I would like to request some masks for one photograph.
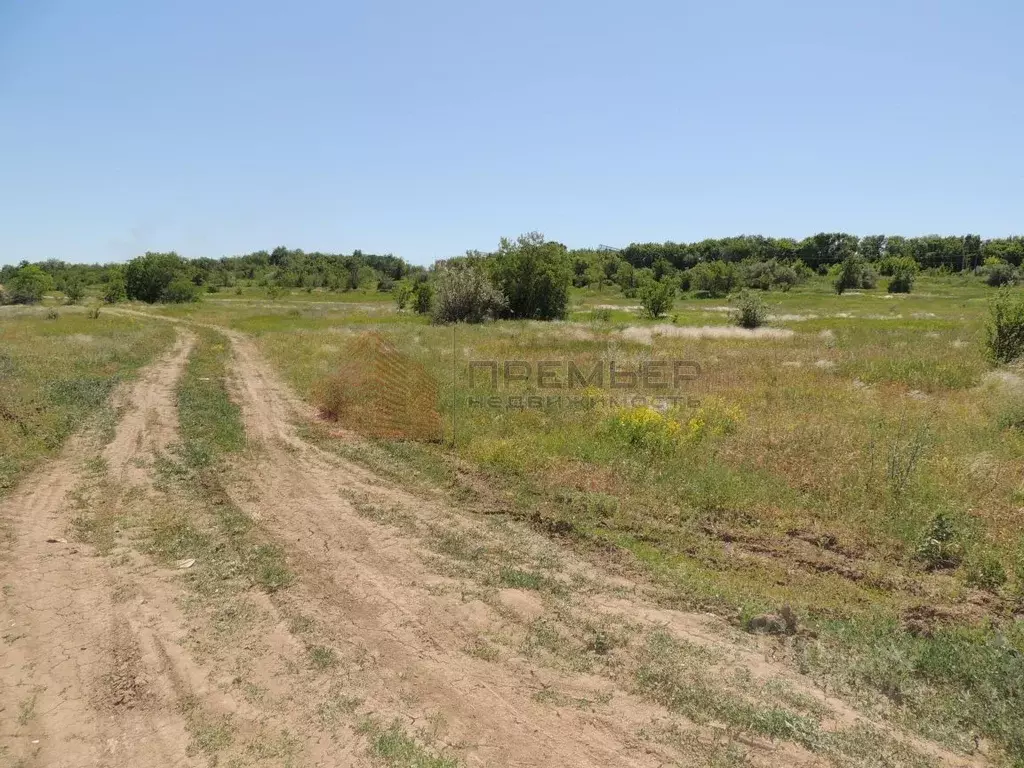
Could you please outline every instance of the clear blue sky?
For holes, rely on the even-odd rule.
[[[0,0],[0,263],[55,257],[73,261],[122,260],[148,249],[217,256],[285,245],[311,250],[392,252],[417,263],[496,245],[500,236],[535,230],[574,246],[757,233],[800,237],[816,231],[1013,234],[1024,230],[1024,5],[1019,0],[707,2],[624,0],[292,2]]]

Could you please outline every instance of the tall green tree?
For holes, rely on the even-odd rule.
[[[126,266],[124,275],[127,296],[131,299],[151,303],[165,300],[170,287],[177,279],[187,279],[188,267],[185,261],[176,253],[160,253],[149,252],[130,261]]]
[[[33,304],[41,301],[45,292],[52,289],[53,282],[49,275],[38,265],[23,262],[6,286],[6,301],[13,304]]]
[[[519,236],[514,242],[503,237],[498,251],[491,260],[491,274],[496,287],[508,299],[508,314],[516,318],[550,320],[562,318],[567,313],[569,290],[573,273],[572,265],[566,247],[559,243],[545,241],[543,234],[534,232]]]

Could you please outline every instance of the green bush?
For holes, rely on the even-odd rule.
[[[397,310],[404,310],[413,294],[413,286],[408,282],[403,280],[397,283],[393,293]]]
[[[761,297],[756,293],[745,290],[737,297],[737,305],[732,314],[733,322],[742,328],[754,329],[763,325],[767,317],[767,308]]]
[[[844,259],[834,270],[835,274],[833,285],[836,293],[841,294],[847,290],[856,289],[867,289],[874,288],[877,282],[877,275],[866,260],[858,254],[852,254]]]
[[[199,300],[199,290],[197,286],[189,280],[183,277],[179,277],[172,281],[163,292],[161,296],[161,301],[169,303],[187,303],[194,302]]]
[[[4,303],[13,304],[34,304],[41,301],[45,292],[52,288],[52,280],[41,268],[35,265],[23,263],[5,287]]]
[[[963,558],[963,553],[953,521],[945,513],[939,512],[933,519],[922,537],[916,551],[916,558],[923,563],[927,570],[933,570],[958,567]]]
[[[1000,287],[1013,284],[1016,280],[1017,275],[1017,271],[1014,266],[999,258],[995,257],[990,257],[986,259],[984,264],[980,271],[988,285],[994,287]]]
[[[491,283],[481,269],[471,264],[451,264],[438,270],[435,282],[435,293],[432,311],[432,320],[436,323],[467,322],[478,323],[488,318],[493,318],[505,311],[508,305],[506,299]]]
[[[966,580],[969,585],[990,591],[996,591],[1006,583],[1008,579],[1006,571],[1000,559],[990,552],[985,551],[973,554],[966,566]]]
[[[174,282],[191,282],[187,279],[189,268],[187,263],[175,253],[147,253],[130,261],[125,268],[124,277],[127,296],[131,299],[151,303],[162,301],[175,301],[168,298],[168,291]],[[180,285],[175,288],[176,295],[183,295],[183,289]],[[189,297],[187,301],[195,300]]]
[[[413,309],[417,314],[426,315],[432,313],[434,292],[432,284],[426,281],[420,281],[413,286],[412,295]]]
[[[490,264],[492,278],[498,294],[505,297],[506,312],[514,318],[545,320],[561,319],[566,315],[572,276],[572,264],[565,246],[555,242],[546,242],[540,233],[530,233],[519,237],[513,242],[504,237]]]
[[[77,280],[72,280],[65,286],[64,291],[67,303],[72,304],[78,304],[84,296],[84,289],[81,283]]]
[[[730,264],[721,260],[698,263],[689,270],[689,278],[692,289],[698,292],[705,292],[712,297],[718,298],[727,296],[738,284],[738,279],[735,268]]]
[[[671,280],[665,280],[661,282],[651,281],[646,283],[639,289],[639,296],[641,304],[648,316],[655,319],[662,316],[671,309],[675,298],[675,287]]]
[[[803,278],[794,266],[782,263],[775,259],[763,261],[748,260],[740,264],[740,281],[744,287],[768,291],[776,288],[783,291],[789,291],[793,286],[802,282]]]
[[[890,276],[890,280],[887,289],[889,293],[910,293],[919,270],[917,262],[912,257],[890,257],[885,260],[886,264],[886,270]]]
[[[990,305],[990,317],[987,325],[985,342],[988,354],[993,361],[1007,363],[1017,359],[1024,355],[1024,296],[1015,295],[1007,288],[1003,288],[1000,293]]]
[[[127,295],[126,286],[123,271],[119,269],[112,270],[106,287],[103,296],[103,301],[109,304],[113,304],[127,300]]]

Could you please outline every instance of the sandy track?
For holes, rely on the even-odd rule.
[[[357,505],[368,502],[392,517],[406,513],[438,527],[461,530],[481,542],[495,535],[477,522],[454,516],[303,440],[294,427],[312,414],[275,375],[246,336],[228,331],[234,350],[234,387],[243,411],[248,434],[260,440],[260,451],[245,482],[234,489],[235,501],[284,543],[300,579],[288,594],[289,610],[313,617],[329,639],[350,658],[369,652],[374,660],[369,672],[350,682],[374,712],[417,726],[438,717],[446,724],[443,741],[453,745],[469,766],[635,766],[704,763],[701,757],[676,751],[637,736],[653,724],[679,719],[608,680],[537,667],[520,657],[501,663],[479,660],[465,651],[481,633],[507,631],[509,621],[488,605],[432,589],[441,579],[424,565],[422,546],[412,537],[359,513]],[[947,765],[983,764],[872,722],[841,701],[831,701],[786,665],[768,661],[755,644],[738,645],[726,639],[728,629],[715,617],[659,609],[636,601],[591,594],[577,598],[584,614],[612,614],[623,620],[663,628],[693,644],[725,651],[734,667],[743,667],[766,680],[783,681],[833,709],[833,727],[848,727],[863,721]],[[753,739],[746,743],[755,764],[824,764],[824,760],[797,747]],[[553,685],[611,699],[607,705],[586,711],[566,707],[555,711],[538,703],[535,694]],[[506,590],[510,602],[527,602],[524,624],[544,613],[533,597]],[[569,569],[601,580],[589,565],[576,562]],[[717,739],[711,728],[700,738]]]
[[[2,560],[4,598],[0,613],[4,650],[0,681],[0,753],[11,764],[58,767],[92,765],[146,767],[193,765],[185,754],[186,735],[177,707],[173,681],[157,630],[161,620],[140,600],[123,600],[119,580],[103,559],[94,556],[90,547],[67,542],[72,519],[79,512],[70,494],[84,481],[85,462],[99,452],[97,436],[87,431],[72,438],[58,459],[26,480],[13,495],[0,504],[0,517],[12,527],[13,544]],[[118,398],[126,413],[105,453],[111,473],[140,480],[143,470],[132,461],[144,443],[153,447],[172,436],[176,420],[171,389],[192,345],[191,335],[185,333],[167,356],[144,370],[133,387]]]
[[[352,494],[369,493],[382,503],[423,506],[423,502],[376,481],[365,471],[301,441],[292,424],[307,412],[262,360],[249,339],[231,333],[236,362],[235,379],[248,433],[261,439],[263,454],[250,481],[236,489],[235,501],[287,544],[293,567],[299,572],[298,584],[289,590],[290,607],[316,619],[351,658],[367,652],[374,658],[371,671],[353,684],[372,710],[384,717],[396,716],[413,725],[425,723],[428,715],[444,717],[447,742],[473,745],[462,752],[469,765],[593,766],[662,764],[655,756],[629,747],[625,731],[635,718],[618,719],[611,714],[593,717],[565,711],[557,717],[529,697],[539,686],[501,667],[469,657],[462,649],[470,642],[462,616],[451,600],[433,597],[426,588],[430,577],[406,543],[355,513]],[[634,701],[640,712],[650,709]]]
[[[549,663],[513,649],[539,624],[567,628],[581,617],[607,617],[647,629],[655,627],[722,655],[723,672],[747,669],[758,679],[781,681],[821,702],[833,712],[831,728],[867,723],[945,765],[983,765],[864,718],[857,710],[825,696],[783,662],[769,661],[756,641],[739,639],[716,617],[660,609],[642,599],[643,586],[611,578],[539,535],[516,525],[497,531],[481,520],[389,485],[374,473],[310,444],[296,428],[313,414],[276,376],[248,336],[218,328],[232,343],[232,392],[241,406],[251,448],[224,479],[232,502],[256,521],[267,539],[282,546],[297,578],[289,588],[270,596],[256,589],[228,601],[228,609],[253,612],[246,631],[228,643],[206,618],[180,611],[186,588],[174,576],[123,546],[124,567],[91,555],[90,547],[60,542],[80,506],[125,505],[144,512],[151,505],[184,502],[154,488],[150,461],[177,439],[174,385],[195,340],[184,330],[174,348],[114,401],[122,413],[114,438],[104,448],[91,432],[72,438],[60,456],[0,505],[0,519],[11,522],[15,541],[0,564],[5,597],[0,614],[4,653],[0,668],[0,751],[3,760],[35,766],[169,766],[206,764],[190,754],[194,735],[183,705],[231,720],[239,738],[220,756],[247,766],[285,764],[266,733],[294,734],[289,765],[373,766],[359,721],[398,722],[405,731],[448,748],[468,766],[628,766],[707,765],[724,729],[694,724],[637,695],[623,677]],[[562,603],[525,590],[501,589],[437,565],[423,532],[452,532],[497,549],[509,535],[526,551],[562,560],[561,577],[586,585]],[[732,734],[753,765],[826,765],[827,759],[791,744]],[[338,666],[325,673],[310,669],[309,650],[316,644],[338,654]],[[470,652],[481,636],[506,638],[501,658]],[[78,490],[99,470],[115,492],[95,498]],[[552,706],[543,696],[554,691],[591,704]],[[337,701],[353,702],[342,719],[324,716]],[[87,459],[100,454],[107,461],[105,470],[86,469]],[[683,728],[689,741],[651,737]]]

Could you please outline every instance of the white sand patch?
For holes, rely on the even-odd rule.
[[[674,326],[665,324],[652,326],[631,326],[621,331],[620,335],[627,340],[639,343],[650,344],[657,338],[720,339],[743,339],[747,340],[770,339],[780,339],[792,337],[794,332],[788,329],[767,328],[747,329],[730,326]]]
[[[836,367],[836,363],[832,361],[824,359],[819,359],[814,363],[815,367],[824,370],[831,370]]]
[[[780,322],[796,322],[817,319],[821,316],[813,313],[809,313],[807,314],[782,314],[768,315],[768,319],[771,321]]]

